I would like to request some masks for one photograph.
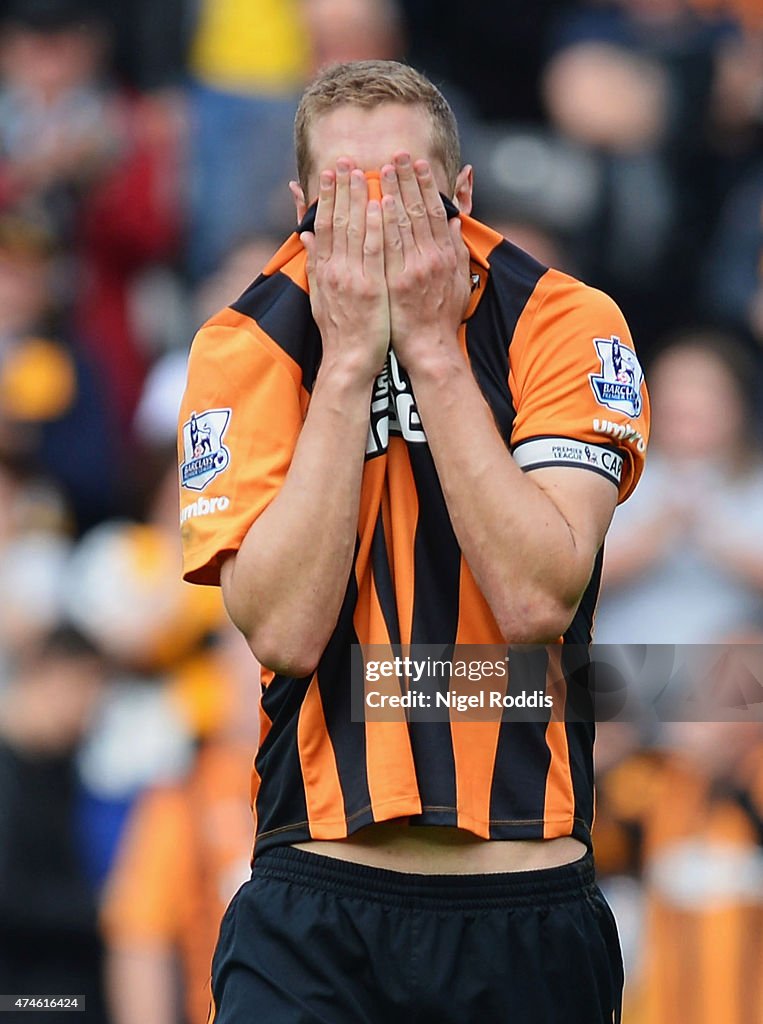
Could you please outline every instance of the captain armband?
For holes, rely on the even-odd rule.
[[[550,436],[543,436],[528,439],[517,444],[513,451],[513,458],[524,471],[557,466],[567,466],[583,468],[596,472],[610,480],[619,487],[623,470],[623,456],[615,449],[570,438]]]

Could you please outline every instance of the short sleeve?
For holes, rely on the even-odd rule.
[[[280,490],[290,465],[306,409],[298,366],[249,318],[229,308],[205,325],[195,337],[190,353],[186,388],[181,406],[178,430],[180,493],[180,517],[184,579],[194,583],[218,585],[221,557],[238,549],[249,528]]]
[[[642,372],[623,313],[607,295],[552,269],[541,278],[518,323],[510,349],[510,384],[516,411],[511,440],[513,456],[524,470],[555,466],[572,466],[599,473],[618,485],[619,501],[625,500],[635,487],[642,472],[649,432],[649,400]]]

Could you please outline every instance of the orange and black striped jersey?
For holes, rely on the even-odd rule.
[[[356,644],[500,644],[501,634],[458,546],[407,373],[391,354],[373,390],[354,563],[337,625],[312,678],[292,679],[263,671],[260,744],[252,773],[257,849],[315,838],[341,838],[372,822],[403,817],[414,823],[458,826],[490,839],[550,838],[572,834],[590,845],[593,725],[586,723],[419,722],[351,720],[351,647]],[[648,431],[648,400],[623,314],[607,296],[539,263],[478,221],[462,216],[464,240],[470,250],[473,293],[459,336],[461,347],[507,446],[524,470],[553,465],[574,467],[608,476],[626,498],[640,475]],[[295,232],[241,298],[205,324],[193,343],[179,429],[182,534],[185,578],[196,583],[218,584],[221,558],[237,550],[249,528],[280,490],[298,439],[321,358],[321,339],[311,314],[303,249]],[[602,556],[564,641],[589,643]]]

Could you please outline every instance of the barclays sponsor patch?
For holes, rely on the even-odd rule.
[[[230,462],[230,452],[222,442],[231,417],[231,409],[222,409],[208,410],[199,414],[193,412],[182,429],[184,460],[179,467],[182,487],[201,492],[213,479],[227,468]]]
[[[612,410],[634,418],[640,415],[643,404],[642,392],[644,380],[644,375],[634,351],[621,343],[617,336],[613,335],[609,339],[597,338],[593,339],[601,364],[601,374],[590,374],[589,379],[595,396],[598,403]]]

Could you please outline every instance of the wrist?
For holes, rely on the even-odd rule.
[[[437,336],[429,338],[422,336],[414,343],[406,346],[404,355],[398,354],[411,379],[424,383],[440,384],[452,379],[453,375],[464,371],[467,367],[456,336],[449,337]]]
[[[333,394],[345,401],[369,401],[375,379],[379,371],[370,367],[366,361],[346,357],[339,359],[324,353],[316,378],[314,390]]]

